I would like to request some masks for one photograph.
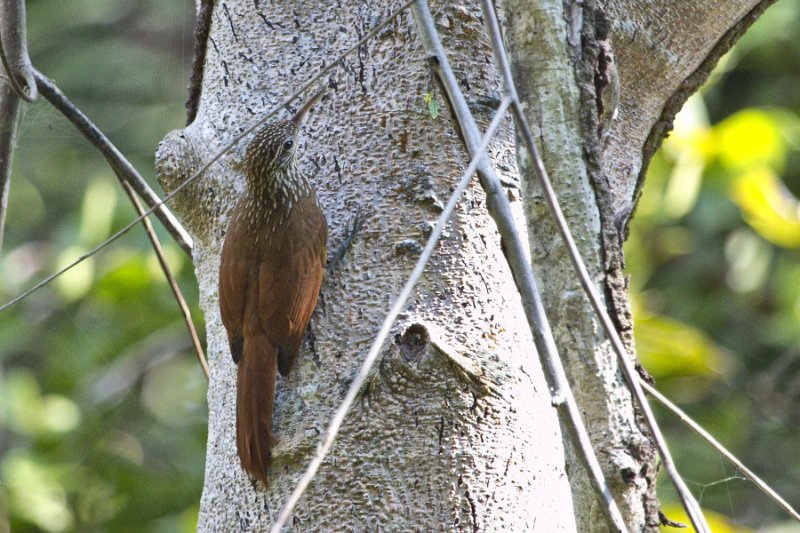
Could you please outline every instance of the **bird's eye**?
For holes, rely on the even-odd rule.
[[[288,150],[292,148],[293,144],[293,140],[289,139],[290,140],[286,140],[283,145],[284,149]]]

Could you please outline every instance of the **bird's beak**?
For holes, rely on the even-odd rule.
[[[297,112],[292,119],[292,121],[296,126],[300,126],[303,122],[307,113],[312,106],[320,99],[324,92],[325,92],[326,88],[323,88],[313,95],[308,101],[303,104]]]

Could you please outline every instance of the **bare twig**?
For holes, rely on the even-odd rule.
[[[155,209],[155,214],[182,249],[190,256],[192,251],[192,239],[175,217],[163,204],[158,196],[134,167],[91,120],[65,96],[55,84],[39,72],[35,71],[36,80],[40,93],[75,126],[93,146],[99,150],[114,171],[120,182],[127,182],[145,202],[149,206]]]
[[[193,346],[200,365],[207,379],[210,377],[208,364],[186,301],[170,268],[163,251],[161,244],[149,218],[145,217],[141,220],[166,279],[180,308],[192,341]],[[140,215],[144,213],[144,209],[133,188],[127,181],[122,181],[122,185],[134,206],[136,210]]]
[[[339,66],[342,60],[368,41],[392,21],[416,0],[408,0],[378,24],[362,38],[316,74],[308,81],[243,132],[236,136],[199,169],[165,197],[104,241],[100,243],[89,251],[1,306],[0,312],[4,311],[54,280],[65,272],[68,271],[124,235],[142,219],[150,214],[170,200],[196,179],[202,175],[227,152],[261,125],[310,87],[331,70]]]
[[[763,492],[774,501],[787,513],[800,523],[800,514],[795,509],[756,474],[752,471],[687,414],[643,379],[639,378],[640,385],[651,395],[713,447],[759,488]]]
[[[413,270],[384,320],[382,326],[358,372],[351,383],[347,394],[334,414],[311,462],[270,528],[270,533],[278,533],[287,522],[292,510],[315,475],[333,443],[346,415],[366,380],[373,365],[389,333],[391,328],[414,288],[437,244],[440,236],[461,195],[468,185],[486,150],[502,120],[510,102],[504,99],[481,142],[476,156],[473,157],[439,217]]]
[[[99,129],[59,90],[57,86],[35,70],[36,81],[43,96],[55,107],[65,115],[104,156],[117,176],[139,215],[169,285],[181,310],[200,364],[207,378],[209,374],[208,366],[186,302],[164,256],[163,249],[151,223],[136,193],[144,194],[151,206],[161,202],[158,197],[132,165]],[[192,239],[170,212],[162,204],[156,213],[182,248],[191,256]]]
[[[27,51],[25,5],[24,0],[0,0],[0,57],[8,83],[4,84],[0,75],[0,247],[2,247],[14,150],[17,142],[17,132],[22,100],[32,102],[37,98],[37,92],[30,60]]]
[[[483,11],[492,42],[497,64],[503,78],[506,94],[512,97],[514,103],[512,109],[516,125],[533,163],[534,173],[544,192],[546,201],[568,251],[581,284],[617,354],[620,366],[632,392],[639,404],[660,454],[662,462],[670,477],[696,530],[701,533],[705,533],[710,531],[699,505],[679,474],[647,400],[640,386],[638,377],[619,336],[611,320],[591,279],[566,222],[533,138],[532,133],[519,100],[500,32],[495,10],[490,0],[482,0]]]
[[[17,135],[21,105],[21,100],[12,87],[0,82],[0,214],[0,249],[2,246],[11,176],[14,150],[17,142]]]
[[[562,366],[531,266],[525,254],[525,246],[516,228],[508,198],[487,157],[482,157],[478,170],[481,184],[487,194],[487,207],[500,232],[506,258],[519,291],[522,303],[551,392],[553,405],[557,407],[559,416],[569,431],[578,456],[587,470],[589,479],[602,503],[602,507],[610,526],[619,531],[627,531],[627,527],[604,477]],[[470,154],[476,156],[479,136],[477,126],[449,63],[437,33],[426,0],[418,0],[413,9],[421,39],[428,55],[435,61],[430,61],[446,91]]]
[[[0,59],[5,69],[10,84],[19,97],[29,103],[37,99],[37,89],[33,71],[27,49],[25,4],[25,0],[0,0]]]

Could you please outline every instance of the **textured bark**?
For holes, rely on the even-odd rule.
[[[357,406],[349,416],[333,452],[293,516],[297,530],[435,531],[440,530],[524,530],[573,531],[574,525],[560,433],[513,284],[478,188],[469,189],[418,289]],[[263,530],[279,508],[303,468],[402,283],[467,158],[456,132],[446,113],[433,120],[422,96],[436,92],[409,13],[348,59],[326,81],[329,94],[314,108],[300,137],[298,153],[319,194],[331,228],[330,249],[336,248],[359,205],[366,220],[341,263],[324,280],[320,301],[294,371],[279,383],[274,422],[280,443],[274,451],[272,482],[267,490],[250,482],[239,469],[234,436],[235,369],[228,352],[217,309],[218,255],[231,204],[245,183],[235,168],[241,149],[178,198],[176,206],[196,238],[195,264],[207,324],[211,373],[208,457],[199,528],[203,531]],[[390,11],[388,4],[351,2],[321,6],[299,1],[280,4],[220,1],[215,5],[196,120],[186,129],[169,134],[159,149],[158,171],[166,190],[172,190],[217,149],[356,40]],[[478,6],[433,6],[453,64],[482,125],[487,125],[499,89]],[[494,160],[511,181],[515,179],[513,134],[507,124],[492,150]]]
[[[538,136],[542,156],[578,246],[595,283],[607,298],[607,305],[624,339],[634,352],[621,245],[642,184],[648,160],[670,128],[672,118],[689,95],[704,81],[718,59],[772,1],[680,2],[625,0],[592,1],[562,0],[543,1],[505,0],[501,5],[504,30],[520,92]],[[593,442],[632,530],[657,530],[658,504],[655,493],[656,460],[654,448],[634,411],[613,353],[574,274],[568,258],[524,153],[518,154],[533,264],[545,281],[544,300],[570,378],[590,425]],[[603,11],[611,26],[610,41],[620,79],[619,115],[607,131],[599,132],[594,68],[598,61],[601,17],[597,10]],[[579,531],[605,531],[586,477],[579,471],[571,480]],[[567,445],[571,465],[573,454]]]
[[[618,500],[632,530],[639,531],[646,520],[641,501],[647,497],[647,482],[634,476],[623,481],[620,471],[645,472],[655,466],[648,441],[637,428],[631,398],[619,373],[615,357],[577,280],[553,222],[540,189],[532,177],[529,157],[519,154],[533,263],[546,281],[543,297],[576,397],[586,416],[588,428],[607,478],[616,491]],[[582,9],[558,1],[538,3],[523,10],[523,2],[506,1],[503,5],[503,19],[515,76],[520,82],[520,98],[529,103],[527,115],[539,140],[542,157],[587,267],[596,285],[603,283],[600,215],[588,168],[590,154],[584,154],[580,66],[572,59],[581,54]],[[572,477],[578,531],[602,531],[606,528],[585,474],[577,469]],[[521,80],[537,80],[531,84]]]
[[[495,230],[483,206],[483,194],[474,186],[468,190],[428,270],[344,428],[331,455],[294,514],[294,531],[327,531],[602,531],[606,528],[580,466],[564,443]],[[422,96],[438,92],[426,65],[409,13],[351,56],[325,80],[329,95],[314,109],[300,137],[299,156],[316,187],[331,228],[330,250],[343,241],[349,221],[360,206],[365,222],[343,259],[325,278],[318,306],[292,375],[279,381],[274,422],[278,445],[269,489],[253,484],[239,469],[234,433],[235,370],[219,318],[217,284],[219,254],[229,213],[245,182],[238,168],[244,143],[176,198],[175,208],[195,237],[195,265],[207,326],[211,375],[208,456],[199,527],[200,531],[264,531],[299,476],[412,264],[467,157],[447,113],[431,120]],[[757,2],[734,2],[736,9],[713,2],[607,2],[622,82],[622,108],[603,154],[597,136],[591,69],[596,55],[591,1],[506,2],[500,6],[519,84],[538,132],[545,161],[592,275],[605,292],[624,333],[631,332],[614,215],[630,207],[659,122],[687,78],[717,50],[714,44],[738,25]],[[215,1],[212,9],[201,86],[192,92],[197,115],[187,128],[168,134],[159,149],[156,166],[164,188],[170,192],[231,139],[374,26],[396,2]],[[645,529],[657,520],[652,448],[635,421],[635,412],[608,347],[577,284],[536,188],[528,183],[526,158],[520,156],[533,259],[556,334],[603,465],[634,531]],[[487,125],[500,91],[477,4],[453,5],[435,1],[431,6],[451,62],[481,125]],[[492,160],[508,184],[518,182],[514,135],[508,123],[491,149]],[[654,24],[682,11],[687,20],[671,20],[660,40]],[[510,185],[508,194],[519,199],[520,191]],[[524,202],[515,201],[521,219]]]

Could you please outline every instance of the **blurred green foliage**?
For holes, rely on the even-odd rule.
[[[675,128],[652,161],[626,246],[638,354],[643,364],[655,377],[660,388],[796,507],[800,507],[800,431],[800,181],[800,41],[796,37],[800,22],[800,3],[783,0],[772,6],[722,61],[703,90],[689,100],[675,121]],[[714,531],[747,531],[745,525],[763,531],[800,531],[776,505],[663,409],[659,414],[680,469],[706,509],[716,511]],[[661,479],[661,498],[674,501],[669,483]],[[681,513],[672,509],[672,518],[681,520]]]
[[[781,0],[760,20],[723,61],[702,94],[690,100],[665,145],[653,161],[626,247],[639,355],[662,389],[789,499],[800,507],[799,425],[800,413],[800,255],[800,39],[800,6],[793,0]],[[0,317],[0,531],[193,531],[203,478],[206,420],[205,379],[193,358],[187,334],[143,232],[138,229]],[[190,58],[194,2],[72,0],[68,2],[28,1],[30,45],[35,65],[53,80],[103,129],[157,189],[152,176],[153,152],[165,132],[184,124],[183,102]],[[26,109],[14,170],[6,237],[0,257],[0,296],[3,302],[103,239],[135,216],[105,163],[61,117],[41,101]],[[771,530],[786,520],[781,511],[666,412],[659,413],[682,471],[713,515],[714,531],[747,531],[735,523]],[[168,257],[190,302],[198,299],[189,261],[176,246],[166,243]],[[668,500],[671,488],[665,482],[660,493]]]
[[[49,531],[194,531],[202,486],[207,418],[205,378],[194,357],[184,323],[142,229],[138,227],[116,243],[0,316],[0,532]],[[110,0],[72,0],[65,2],[28,0],[28,38],[34,65],[50,78],[110,137],[158,191],[153,175],[153,154],[163,134],[185,123],[183,104],[191,59],[194,1],[175,2]],[[5,241],[0,256],[0,300],[5,301],[90,248],[131,220],[135,214],[104,159],[42,99],[25,110],[14,166]],[[189,302],[194,304],[195,323],[203,324],[196,306],[197,290],[189,258],[159,229],[169,261]]]

